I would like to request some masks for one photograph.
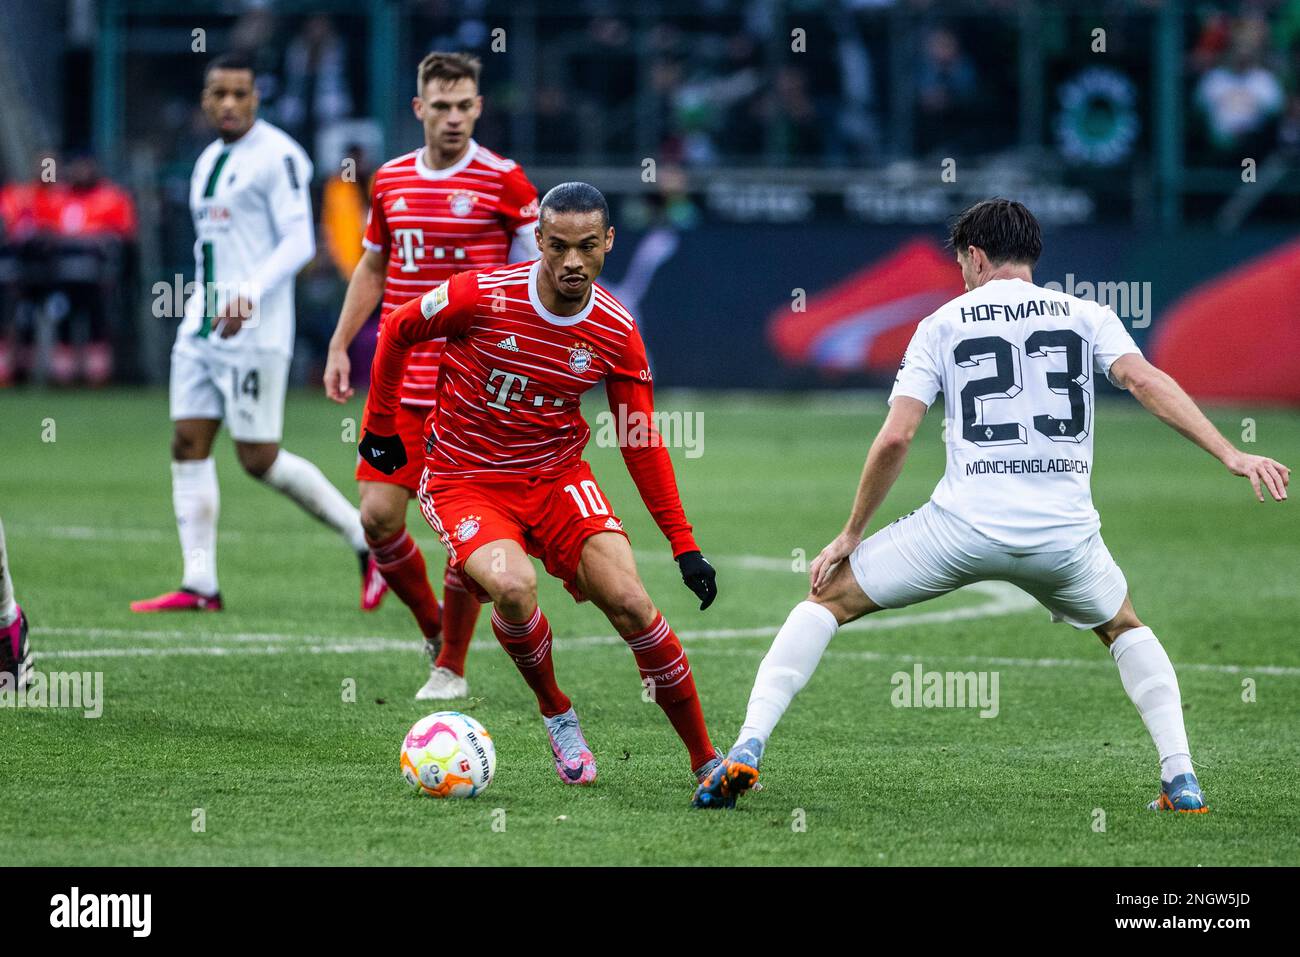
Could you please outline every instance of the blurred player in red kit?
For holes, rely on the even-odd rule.
[[[425,147],[386,162],[373,177],[371,209],[363,242],[365,251],[352,277],[329,351],[324,379],[327,396],[343,404],[353,395],[348,348],[382,297],[381,322],[401,303],[420,296],[459,272],[536,259],[537,193],[520,166],[478,145],[471,137],[483,103],[478,91],[480,60],[464,53],[432,53],[418,67],[418,93],[411,104],[424,129]],[[423,556],[405,526],[408,501],[416,494],[423,466],[426,418],[435,406],[439,364],[444,344],[440,340],[423,342],[411,352],[401,384],[396,426],[407,453],[407,465],[390,476],[359,460],[360,514],[366,538],[385,581],[412,611],[425,638],[432,669],[428,681],[416,694],[417,700],[447,700],[468,696],[465,668],[466,653],[479,613],[479,602],[468,593],[449,562],[444,578],[444,603],[441,609],[430,585]],[[382,595],[382,586],[367,601],[375,608]]]
[[[579,408],[582,395],[603,380],[614,419],[632,425],[620,446],[626,465],[650,513],[669,542],[685,582],[706,609],[716,596],[715,572],[699,551],[681,503],[669,454],[653,425],[653,387],[641,337],[633,318],[609,292],[594,282],[615,239],[604,196],[588,183],[565,183],[552,189],[542,201],[536,234],[541,260],[457,275],[423,297],[407,302],[387,317],[376,354],[360,452],[373,467],[390,474],[407,465],[407,447],[398,433],[402,373],[408,352],[427,339],[446,338],[419,501],[424,516],[440,537],[468,589],[493,603],[492,630],[536,695],[549,734],[557,773],[564,784],[587,784],[596,778],[596,766],[570,699],[557,687],[551,655],[552,632],[538,605],[533,555],[580,601],[590,597],[632,649],[644,682],[685,744],[696,776],[707,774],[719,760],[708,735],[688,661],[679,640],[645,592],[621,523],[581,454],[591,432]]]

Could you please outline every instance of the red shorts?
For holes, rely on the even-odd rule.
[[[375,468],[358,454],[355,475],[356,480],[398,485],[415,494],[419,493],[420,481],[425,463],[425,420],[431,409],[404,405],[399,406],[396,419],[398,434],[403,443],[408,463],[390,476]]]
[[[429,475],[418,496],[422,512],[447,549],[450,568],[460,574],[466,588],[482,602],[491,600],[476,581],[464,571],[464,561],[482,545],[504,539],[515,541],[530,555],[541,559],[547,572],[561,581],[578,602],[586,599],[575,579],[583,545],[588,537],[606,531],[626,536],[623,527],[597,483],[587,462],[579,460],[563,472],[551,478],[515,475],[488,478]]]

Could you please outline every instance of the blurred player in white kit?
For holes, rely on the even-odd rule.
[[[366,544],[358,511],[314,464],[281,448],[285,393],[295,334],[294,276],[315,255],[314,231],[309,190],[313,168],[305,151],[283,131],[257,117],[258,100],[252,63],[234,54],[216,58],[206,69],[201,105],[218,136],[200,155],[191,178],[190,202],[196,233],[195,251],[198,292],[188,298],[171,356],[170,415],[174,423],[172,447],[173,503],[183,555],[181,589],[130,604],[134,612],[221,610],[215,553],[219,495],[212,445],[222,421],[226,422],[245,472],[287,496],[340,535],[359,563],[363,609],[376,607],[386,587]]]

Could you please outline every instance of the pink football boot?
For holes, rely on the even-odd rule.
[[[551,743],[557,774],[564,784],[585,785],[596,781],[597,770],[594,758],[582,733],[576,713],[572,707],[564,713],[553,717],[544,717]]]
[[[389,590],[389,586],[384,578],[372,553],[368,552],[361,554],[361,610],[366,611],[372,611],[378,608],[384,596]]]
[[[222,602],[219,593],[211,596],[204,596],[194,591],[182,588],[181,590],[166,593],[151,599],[132,601],[130,607],[133,612],[144,613],[179,611],[222,611]]]
[[[18,689],[25,689],[33,669],[33,658],[28,639],[28,618],[21,608],[16,606],[16,616],[11,624],[0,630],[0,674],[12,675]]]

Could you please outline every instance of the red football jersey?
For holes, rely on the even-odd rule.
[[[627,426],[619,445],[638,490],[677,555],[697,549],[679,499],[671,461],[653,425],[653,388],[643,342],[634,319],[612,294],[595,283],[586,308],[572,316],[557,316],[543,307],[536,289],[540,261],[458,274],[448,282],[391,314],[382,330],[366,410],[366,428],[378,435],[394,434],[404,356],[417,342],[445,336],[436,409],[431,416],[432,442],[425,459],[431,472],[461,476],[520,474],[548,477],[560,473],[579,458],[591,432],[581,413],[581,396],[603,380],[616,421]]]
[[[538,214],[538,194],[519,165],[492,152],[471,139],[465,158],[445,170],[432,170],[422,162],[423,148],[386,162],[375,174],[372,185],[371,207],[363,242],[367,249],[388,255],[388,263],[380,321],[399,305],[426,293],[458,272],[506,264],[512,241],[520,230],[533,230]],[[441,341],[424,343],[411,353],[402,387],[401,402],[427,408],[435,404]]]

